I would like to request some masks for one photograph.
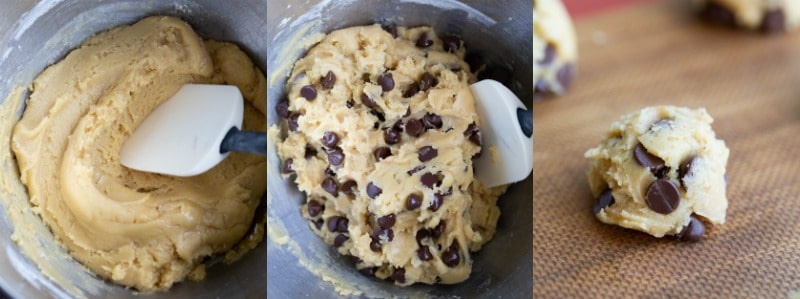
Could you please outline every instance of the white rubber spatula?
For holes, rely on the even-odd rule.
[[[497,81],[491,80],[484,80],[470,85],[471,90],[476,101],[476,106],[481,122],[481,134],[483,155],[474,162],[474,166],[477,177],[485,187],[493,187],[519,181],[527,177],[531,173],[533,165],[532,122],[532,112],[507,88]]]
[[[147,116],[124,143],[120,153],[120,162],[126,167],[137,170],[177,176],[193,176],[207,171],[226,158],[231,151],[266,155],[266,133],[241,131],[243,116],[243,98],[237,86],[186,84],[171,98],[162,103]]]

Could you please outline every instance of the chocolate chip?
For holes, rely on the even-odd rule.
[[[401,132],[393,129],[386,129],[384,133],[384,139],[387,144],[396,144],[400,142],[402,137]]]
[[[684,229],[678,234],[678,238],[683,240],[696,241],[703,239],[705,232],[705,227],[703,223],[693,215],[690,217],[690,221]]]
[[[432,234],[433,238],[438,238],[444,233],[446,226],[446,224],[444,220],[441,220],[437,226],[433,229]]]
[[[383,92],[387,92],[391,91],[394,87],[395,85],[392,74],[390,73],[385,73],[381,75],[380,75],[377,80],[379,84],[382,88]]]
[[[403,123],[402,119],[398,119],[392,126],[392,130],[398,131],[399,132],[403,132]]]
[[[611,189],[607,189],[601,193],[598,197],[594,205],[593,206],[593,212],[594,214],[598,214],[601,210],[615,203],[615,200],[612,194],[612,190]]]
[[[481,150],[471,157],[471,161],[472,159],[473,161],[479,159],[482,155],[482,150]],[[474,169],[473,170],[474,172]]]
[[[461,260],[459,250],[460,248],[456,240],[454,240],[450,247],[442,254],[442,262],[446,265],[450,267],[455,267],[459,264]]]
[[[317,154],[318,153],[316,149],[315,149],[310,145],[306,145],[304,155],[305,159],[308,159],[312,157],[315,157]]]
[[[317,96],[317,92],[314,86],[310,85],[309,85],[302,87],[300,91],[301,96],[305,98],[306,100],[311,101],[315,100]]]
[[[370,243],[370,249],[375,252],[380,252],[382,248],[382,247],[379,240],[372,238],[372,240]]]
[[[654,211],[661,214],[668,214],[675,210],[679,206],[680,200],[680,194],[678,188],[668,179],[661,179],[657,179],[657,180],[650,184],[646,192],[646,202],[649,208]]]
[[[389,25],[383,30],[387,31],[395,40],[398,36],[398,31],[396,25]]]
[[[289,158],[285,160],[282,165],[282,173],[287,174],[294,173],[293,164],[293,159],[291,158]]]
[[[396,219],[396,218],[395,214],[389,214],[384,216],[377,219],[377,221],[378,225],[382,228],[391,228],[395,225]]]
[[[407,172],[408,175],[412,175],[424,169],[426,167],[423,165],[419,165],[421,166],[417,166],[412,169],[408,171]]]
[[[472,135],[473,134],[479,130],[475,122],[471,123],[470,123],[467,128],[464,132],[463,134],[466,136]]]
[[[315,226],[317,230],[320,230],[322,227],[324,222],[325,221],[321,218],[311,222],[315,225]]]
[[[434,193],[434,198],[429,208],[430,208],[430,210],[434,212],[438,211],[443,203],[444,197],[442,194],[438,193],[436,193],[435,195]]]
[[[640,142],[634,149],[634,157],[637,162],[641,165],[647,168],[655,175],[662,179],[668,170],[668,169],[662,159],[654,155],[650,154],[644,146]],[[666,169],[667,171],[663,171]]]
[[[785,17],[784,13],[782,9],[777,9],[766,12],[762,21],[761,28],[762,32],[769,34],[778,33],[785,31]]]
[[[449,36],[442,39],[444,51],[448,52],[453,53],[457,52],[460,47],[461,41],[459,38],[453,36]]]
[[[418,93],[419,91],[419,86],[417,83],[413,83],[404,91],[403,96],[404,98],[408,98],[412,97]]]
[[[289,116],[289,104],[288,100],[282,100],[277,104],[275,108],[276,112],[277,115],[282,118],[288,118]]]
[[[337,166],[342,164],[345,158],[345,156],[341,148],[337,147],[333,148],[326,151],[328,156],[329,163],[332,165]]]
[[[544,57],[538,63],[539,65],[543,65],[544,66],[548,65],[554,60],[555,56],[555,48],[553,44],[552,43],[548,43],[545,48],[544,53]]]
[[[574,77],[574,69],[575,69],[573,64],[566,64],[560,68],[556,74],[556,78],[559,83],[562,87],[564,89],[568,88],[571,84]]]
[[[395,269],[392,275],[391,274],[391,279],[396,282],[401,284],[406,282],[405,273],[405,269],[403,268],[395,268]]]
[[[319,215],[324,209],[325,207],[317,201],[312,199],[308,201],[307,206],[307,210],[310,217],[315,217]]]
[[[407,109],[404,115],[402,116],[404,117],[408,117],[411,113],[411,109],[410,104],[407,108]]]
[[[469,141],[478,146],[482,146],[481,134],[479,130],[474,132],[468,137]]]
[[[332,147],[336,146],[339,142],[340,141],[339,137],[336,133],[328,131],[327,131],[323,134],[322,143],[322,144],[328,147]]]
[[[418,159],[422,162],[426,162],[431,160],[437,157],[438,155],[438,151],[437,149],[432,147],[433,146],[423,146],[418,152]]]
[[[707,2],[705,7],[701,13],[701,17],[713,23],[716,23],[721,25],[734,26],[736,23],[734,14],[731,10],[724,6],[713,2]]]
[[[411,193],[407,198],[406,203],[406,208],[409,210],[414,210],[420,207],[422,203],[422,199],[421,196],[415,193]]]
[[[335,85],[336,81],[336,77],[335,74],[331,71],[329,71],[319,84],[325,89],[332,89]]]
[[[374,156],[377,161],[380,161],[391,156],[392,155],[391,150],[389,147],[383,146],[385,147],[380,147],[375,150],[374,152]]]
[[[424,130],[424,125],[421,120],[415,119],[409,119],[405,125],[405,129],[407,134],[413,137],[417,137],[421,135]]]
[[[541,79],[540,79],[535,82],[534,92],[537,93],[542,93],[546,92],[550,90],[549,85],[547,82]]]
[[[352,180],[349,180],[344,182],[341,186],[341,192],[349,196],[354,196],[357,191],[357,185],[356,181]]]
[[[326,191],[335,197],[339,196],[338,195],[338,183],[331,177],[327,177],[321,182],[321,187]]]
[[[373,277],[378,268],[379,267],[366,267],[368,268],[363,268],[358,270],[361,274],[369,277]]]
[[[467,126],[469,127],[465,130],[464,135],[473,143],[479,146],[483,145],[482,144],[481,136],[480,131],[476,124],[474,122]]]
[[[432,189],[435,186],[440,184],[441,182],[438,176],[432,173],[429,172],[424,174],[420,177],[421,183],[427,187]]]
[[[426,229],[422,229],[418,231],[415,236],[416,239],[418,244],[421,244],[426,238],[430,238],[432,234],[432,233],[430,230]]]
[[[349,237],[343,234],[340,234],[335,237],[333,244],[334,247],[339,247],[343,245],[348,239],[349,241]]]
[[[337,216],[333,216],[328,219],[328,230],[331,232],[335,232],[338,230],[339,224],[341,217]]]
[[[372,110],[368,112],[373,115],[377,118],[379,122],[383,122],[385,121],[385,117],[383,113],[375,110]]]
[[[469,66],[471,72],[474,72],[478,70],[483,63],[480,55],[476,53],[470,53],[466,55],[465,60]]]
[[[367,193],[370,198],[374,199],[382,193],[382,189],[377,186],[371,182],[369,182],[367,186]]]
[[[432,255],[431,254],[428,246],[424,245],[422,247],[421,245],[417,251],[418,258],[423,261],[428,261],[432,259]]]
[[[434,113],[427,113],[423,116],[422,121],[426,128],[431,129],[437,129],[441,128],[443,124],[442,120],[440,116]]]
[[[294,132],[298,131],[299,126],[298,121],[300,115],[295,113],[294,113],[290,115],[288,119],[288,123],[290,131]]]
[[[428,91],[430,88],[435,87],[438,83],[438,81],[435,76],[428,72],[425,72],[422,76],[419,85],[419,89],[424,92]]]
[[[336,173],[330,166],[326,168],[324,174],[328,177],[336,177]]]
[[[339,219],[337,223],[337,231],[345,233],[348,232],[348,224],[349,222],[347,218],[343,217],[339,217]]]
[[[369,97],[365,94],[361,94],[361,102],[366,106],[371,109],[378,109],[378,105],[377,104],[373,99]]]
[[[697,156],[693,156],[688,159],[684,160],[680,165],[678,171],[678,178],[684,187],[687,185],[684,181],[684,177],[690,173],[692,166],[697,158]]]
[[[392,229],[386,228],[379,228],[374,231],[372,236],[376,239],[378,240],[383,239],[387,241],[385,242],[390,242],[392,241],[394,236],[393,231]]]
[[[430,39],[427,32],[423,32],[418,38],[416,42],[416,46],[421,48],[425,48],[429,47],[433,44],[433,40]]]
[[[355,107],[354,106],[355,104],[356,103],[351,100],[348,100],[346,103],[346,107],[349,108]]]

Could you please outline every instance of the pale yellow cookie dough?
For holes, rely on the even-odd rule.
[[[203,278],[203,258],[237,249],[236,245],[244,240],[261,240],[264,231],[256,229],[260,236],[248,236],[255,210],[266,188],[266,162],[263,157],[233,154],[207,173],[193,177],[183,178],[133,171],[119,164],[118,155],[122,143],[151,110],[174,93],[185,83],[237,84],[246,99],[244,127],[250,130],[265,130],[265,81],[263,75],[243,52],[233,44],[201,40],[187,23],[172,17],[149,17],[129,26],[124,26],[100,33],[89,39],[59,62],[49,67],[36,78],[22,118],[14,129],[11,145],[18,161],[22,182],[27,186],[33,208],[75,259],[99,275],[116,283],[145,291],[166,289],[191,274],[193,278]]]
[[[571,19],[561,0],[538,0],[534,2],[533,43],[533,57],[534,61],[533,70],[535,89],[536,94],[545,93],[563,94],[570,84],[575,74],[578,55],[576,32]]]
[[[736,25],[750,29],[758,29],[769,32],[776,32],[786,30],[793,30],[800,27],[800,1],[794,0],[692,0],[695,6],[703,12],[704,16],[715,21],[724,22],[732,22]]]
[[[660,106],[647,108],[625,116],[613,123],[601,144],[585,153],[591,164],[587,175],[592,194],[598,197],[609,188],[614,201],[609,205],[595,206],[596,217],[603,222],[641,231],[657,237],[680,234],[690,222],[690,218],[695,215],[713,224],[723,224],[725,220],[727,206],[725,174],[729,151],[724,142],[716,138],[711,126],[713,120],[705,110],[668,106]],[[677,187],[680,198],[673,211],[666,213],[654,211],[648,202],[647,190],[660,177],[667,180]],[[656,160],[661,159],[665,167],[658,171],[652,171],[637,160],[635,150],[639,145]]]
[[[357,257],[356,267],[365,274],[393,280],[398,285],[409,285],[417,282],[450,284],[464,281],[470,275],[472,263],[469,252],[477,251],[492,238],[500,212],[495,202],[505,188],[484,189],[474,176],[471,159],[482,151],[475,141],[481,135],[470,126],[480,124],[469,85],[475,78],[463,60],[464,46],[459,40],[457,51],[450,46],[451,53],[446,52],[443,43],[429,27],[397,28],[397,38],[377,25],[343,29],[332,32],[296,63],[288,84],[288,99],[278,104],[278,115],[289,116],[289,126],[284,119],[284,135],[277,145],[278,154],[283,162],[282,171],[293,180],[308,197],[300,209],[303,217],[309,220],[311,229],[327,243],[337,247],[340,254]],[[394,84],[386,92],[379,76],[391,73]],[[388,145],[386,134],[394,128],[400,141]],[[316,97],[307,98],[301,90],[308,85],[315,87]],[[428,34],[431,46],[417,47],[422,34]],[[376,155],[375,150],[385,146],[391,153],[387,156]],[[420,123],[434,124],[416,137]],[[440,181],[428,187],[423,184],[424,178]],[[336,143],[323,138],[330,133],[336,134]],[[335,75],[335,84],[330,88],[329,72]],[[339,152],[344,157],[341,163],[336,162]],[[437,153],[433,155],[426,147],[432,147]],[[416,204],[409,197],[419,196]],[[438,127],[435,115],[442,119]],[[281,104],[289,110],[281,112]]]

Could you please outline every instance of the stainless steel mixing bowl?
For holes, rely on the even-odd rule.
[[[298,211],[304,197],[291,182],[281,178],[277,167],[281,162],[272,150],[269,155],[268,184],[268,214],[271,233],[268,242],[268,298],[323,298],[336,296],[336,287],[320,278],[352,282],[337,286],[340,290],[364,292],[362,296],[463,297],[467,298],[486,297],[530,298],[532,289],[532,181],[528,179],[512,186],[499,202],[502,213],[495,238],[474,256],[473,273],[467,281],[456,285],[415,285],[404,288],[360,275],[348,259],[340,256],[313,233]],[[430,25],[440,34],[453,34],[462,36],[468,51],[480,53],[488,65],[500,65],[513,70],[513,90],[524,101],[531,100],[532,32],[532,2],[528,0],[490,1],[418,0],[380,1],[363,0],[333,1],[315,0],[305,1],[269,0],[268,5],[267,25],[268,103],[268,123],[275,124],[278,120],[274,110],[275,104],[285,96],[285,82],[293,62],[302,56],[303,37],[355,25],[363,25],[379,22],[390,22],[405,26]]]
[[[62,57],[86,38],[100,31],[124,24],[128,24],[148,15],[174,15],[188,21],[202,37],[234,42],[244,49],[261,69],[266,69],[266,0],[245,0],[229,1],[207,0],[146,1],[140,0],[44,1],[0,0],[0,51],[0,100],[4,99],[15,86],[27,87],[39,72]],[[167,293],[139,294],[88,275],[84,269],[62,252],[40,252],[39,254],[62,260],[67,266],[61,275],[88,298],[264,298],[266,290],[266,245],[262,244],[232,265],[215,265],[209,268],[206,279],[200,282],[184,282],[176,285]],[[10,238],[12,227],[4,207],[0,214],[0,287],[13,298],[56,298],[69,297],[65,290],[71,288],[57,285],[41,274],[38,269],[18,248]],[[51,234],[36,236],[43,246],[59,250]],[[7,150],[8,140],[4,140],[3,150]],[[4,198],[13,194],[0,193]],[[3,178],[11,181],[19,178]],[[7,168],[16,165],[1,165]]]

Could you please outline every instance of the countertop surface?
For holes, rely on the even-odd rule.
[[[534,103],[534,294],[536,298],[610,297],[797,298],[800,293],[800,161],[797,157],[800,152],[800,32],[769,36],[756,32],[708,25],[697,20],[686,1],[639,1],[610,9],[582,14],[576,21],[580,55],[577,77],[569,91],[563,97],[543,99]],[[706,108],[715,120],[712,127],[730,149],[727,222],[720,226],[707,226],[706,240],[695,243],[680,242],[673,237],[655,238],[646,234],[600,223],[591,212],[593,200],[585,175],[588,165],[583,153],[600,142],[609,125],[622,115],[647,107],[661,104]]]

